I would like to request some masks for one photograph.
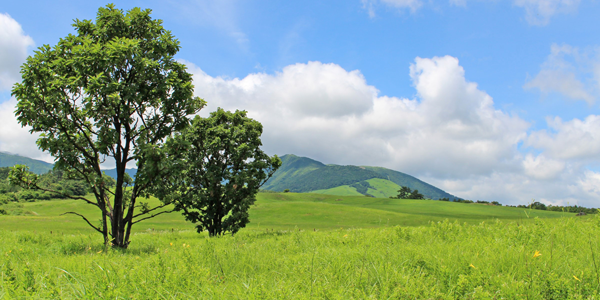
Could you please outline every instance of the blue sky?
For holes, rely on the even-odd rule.
[[[219,106],[229,109],[244,109],[265,125],[264,144],[268,153],[305,155],[328,163],[384,166],[414,175],[459,196],[472,199],[496,200],[506,204],[527,202],[534,198],[547,203],[600,206],[600,115],[598,99],[600,88],[600,3],[596,1],[562,0],[430,1],[416,0],[276,1],[115,1],[116,6],[125,10],[137,6],[150,9],[180,41],[182,47],[177,59],[185,61],[195,76],[196,93],[210,103],[202,115]],[[72,19],[93,19],[98,8],[107,3],[95,1],[63,1],[55,2],[19,1],[0,5],[0,21],[5,30],[0,33],[0,116],[9,120],[15,101],[9,97],[10,86],[18,80],[18,67],[35,48],[44,44],[55,45],[59,38],[73,32]],[[34,148],[35,136],[28,136],[14,123],[0,131],[0,150],[49,159]]]

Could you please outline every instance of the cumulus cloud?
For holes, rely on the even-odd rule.
[[[288,66],[279,73],[272,75],[261,73],[249,75],[242,79],[229,79],[209,76],[196,67],[192,67],[197,94],[208,101],[210,111],[220,107],[227,109],[244,109],[265,125],[264,141],[266,149],[273,153],[291,153],[310,156],[327,162],[384,165],[414,173],[425,172],[440,176],[465,176],[475,174],[489,174],[493,169],[509,167],[499,165],[497,161],[510,161],[515,157],[516,143],[524,139],[528,123],[494,108],[492,98],[484,92],[478,89],[476,84],[465,80],[463,69],[456,58],[447,56],[430,59],[417,58],[410,71],[419,99],[413,99],[379,96],[376,88],[367,84],[361,73],[357,71],[347,71],[337,65],[312,62]]]
[[[543,94],[557,93],[573,100],[582,100],[591,104],[595,102],[600,84],[600,49],[594,49],[590,48],[582,51],[576,47],[568,45],[561,45],[553,44],[551,47],[551,52],[546,61],[542,64],[540,72],[530,81],[524,85],[524,89],[537,89]]]
[[[20,66],[25,60],[27,56],[27,52],[28,48],[34,45],[32,38],[24,34],[20,24],[8,15],[0,13],[0,91],[10,89],[14,83],[18,81],[20,77],[19,70],[20,70]]]
[[[248,110],[250,116],[262,122],[265,128],[263,142],[267,151],[280,154],[292,153],[307,156],[330,163],[385,166],[415,175],[432,176],[439,178],[468,178],[475,175],[488,176],[499,170],[509,171],[520,170],[523,164],[515,145],[525,139],[528,123],[516,116],[512,116],[494,108],[492,97],[464,78],[464,70],[455,57],[417,58],[409,70],[417,93],[417,99],[380,96],[376,88],[369,85],[360,71],[347,71],[337,65],[312,62],[288,66],[276,74],[255,73],[242,78],[230,79],[210,76],[191,64],[197,95],[207,100],[209,105],[204,114],[217,108]]]

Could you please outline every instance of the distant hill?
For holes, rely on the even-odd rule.
[[[262,188],[266,190],[281,191],[288,189],[292,192],[310,192],[337,195],[364,195],[383,198],[397,195],[397,190],[402,186],[406,186],[412,189],[416,189],[427,198],[434,199],[446,198],[453,199],[457,197],[407,174],[380,167],[327,165],[312,159],[289,154],[281,157],[282,161],[282,166]]]
[[[25,165],[29,167],[30,171],[37,174],[43,174],[53,169],[54,165],[46,162],[17,155],[4,152],[0,152],[0,167],[12,167],[17,164]],[[116,179],[116,169],[106,169],[108,170],[103,170],[106,174]],[[131,169],[126,169],[126,173],[127,173],[133,178],[138,170],[131,167]]]
[[[30,168],[30,171],[37,174],[41,174],[46,173],[53,168],[53,164],[42,161],[4,152],[0,152],[0,167],[12,167],[17,164],[26,165]]]
[[[335,195],[364,195],[382,198],[386,198],[396,195],[401,186],[406,186],[412,189],[416,189],[427,198],[434,199],[446,198],[453,199],[457,197],[407,174],[381,167],[326,165],[318,161],[308,158],[289,154],[281,157],[282,165],[272,177],[261,189],[281,192],[287,188],[292,192],[304,193],[308,192]],[[0,167],[11,167],[17,164],[23,164],[28,166],[33,173],[44,174],[53,168],[53,164],[17,155],[0,152]],[[106,169],[105,173],[114,178],[116,177],[116,169]],[[125,171],[133,178],[138,170],[132,168]]]

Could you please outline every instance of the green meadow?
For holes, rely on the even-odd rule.
[[[100,299],[104,298],[121,299],[600,299],[599,252],[600,216],[577,217],[573,214],[494,206],[436,201],[372,198],[361,196],[335,196],[322,194],[260,193],[250,212],[251,224],[237,234],[213,238],[196,233],[193,226],[176,213],[167,214],[136,224],[131,245],[127,250],[104,249],[101,237],[75,216],[59,216],[66,211],[79,211],[90,217],[95,215],[93,208],[77,201],[63,200],[24,203],[4,209],[18,215],[0,216],[0,299]]]
[[[344,228],[371,228],[385,226],[422,226],[434,222],[448,220],[452,222],[457,221],[461,223],[477,224],[483,221],[493,221],[497,219],[509,222],[526,222],[536,217],[543,218],[556,218],[574,215],[565,213],[507,207],[437,201],[376,198],[362,196],[344,196],[309,193],[259,193],[255,204],[250,211],[251,222],[245,230],[291,230],[296,228],[307,230],[320,230]],[[91,228],[77,216],[71,215],[60,216],[65,212],[74,211],[82,214],[91,220],[98,220],[100,216],[96,208],[77,200],[55,200],[24,203],[13,203],[2,207],[9,212],[16,215],[0,216],[0,228],[13,231],[49,231],[70,233],[81,232],[92,232]],[[161,215],[134,225],[134,230],[138,232],[149,230],[189,230],[195,228],[178,213],[170,213]],[[158,199],[147,199],[152,204],[158,204]]]

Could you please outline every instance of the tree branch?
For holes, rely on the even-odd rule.
[[[171,204],[164,204],[162,205],[161,205],[146,211],[142,213],[140,213],[131,217],[132,219],[149,213],[158,209],[163,208]]]
[[[144,220],[152,218],[161,214],[170,213],[174,212],[174,210],[169,210],[171,211],[163,211],[149,216],[135,221],[132,221],[132,225],[136,223],[140,222]]]
[[[104,234],[104,232],[100,230],[100,229],[93,225],[91,223],[87,218],[80,214],[75,212],[66,212],[60,215],[72,214],[80,216],[83,219],[94,229],[100,233]]]

